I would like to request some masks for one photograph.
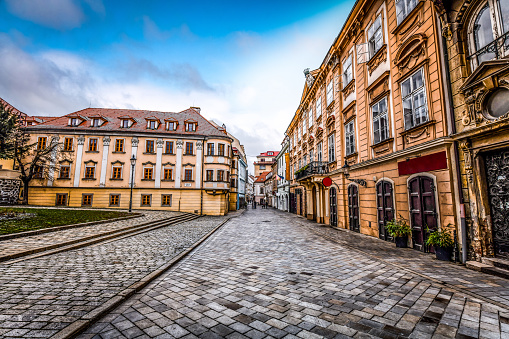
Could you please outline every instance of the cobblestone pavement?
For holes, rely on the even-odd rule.
[[[509,319],[508,310],[448,288],[429,279],[335,242],[315,233],[320,226],[291,214],[268,209],[250,210],[239,218],[233,219],[181,262],[81,334],[79,338],[260,338],[459,338],[509,338]],[[349,238],[347,232],[332,230],[334,235],[345,241],[360,241],[360,237]],[[392,252],[388,250],[383,259],[392,259]],[[482,288],[489,290],[491,284],[487,284]],[[453,265],[443,264],[442,270]],[[456,268],[450,273],[458,274]],[[465,270],[462,274],[474,273]],[[416,261],[421,258],[417,252]]]
[[[226,217],[204,217],[118,240],[74,250],[9,264],[0,265],[0,338],[17,337],[48,338],[106,302],[118,293],[152,272],[186,249],[226,219]]]
[[[64,230],[25,237],[0,241],[0,257],[38,248],[48,246],[78,239],[85,237],[103,233],[120,229],[130,226],[172,217],[181,214],[177,212],[159,211],[143,211],[143,216],[136,218],[81,227]],[[71,209],[68,213],[72,213]]]

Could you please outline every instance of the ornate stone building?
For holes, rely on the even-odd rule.
[[[290,140],[291,192],[291,210],[310,219],[389,240],[386,230],[387,222],[401,215],[412,227],[411,246],[421,251],[434,251],[425,243],[430,230],[442,228],[459,231],[459,204],[456,186],[457,178],[454,144],[450,136],[454,126],[447,88],[445,61],[442,57],[444,49],[439,13],[432,2],[409,0],[357,1],[346,22],[318,68],[314,70],[305,70],[306,79],[299,106],[286,132]],[[324,185],[322,180],[327,177],[332,178],[332,185]]]
[[[469,259],[480,261],[484,257],[509,257],[509,61],[507,57],[509,50],[509,0],[453,0],[448,2],[442,1],[434,1],[442,22],[442,31],[446,45],[451,88],[451,98],[455,116],[454,137],[458,150],[461,178],[461,201],[462,211],[461,220],[467,232],[469,243]]]

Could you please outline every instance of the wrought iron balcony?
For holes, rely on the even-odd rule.
[[[329,172],[328,167],[328,163],[326,162],[322,162],[314,161],[302,167],[302,168],[295,172],[295,179],[298,180],[313,175],[324,175],[328,173]]]
[[[509,54],[509,31],[493,41],[467,57],[470,60],[474,59],[477,64],[476,66],[480,65],[484,61],[503,58]]]

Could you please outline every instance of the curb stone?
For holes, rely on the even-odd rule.
[[[74,337],[83,331],[104,315],[115,308],[128,299],[135,293],[139,291],[187,256],[191,252],[205,241],[232,218],[226,218],[226,219],[191,246],[154,271],[150,273],[140,280],[123,290],[95,309],[81,317],[81,319],[75,321],[49,338],[52,339],[65,339]]]

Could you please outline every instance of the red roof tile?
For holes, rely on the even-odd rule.
[[[266,151],[268,152],[261,153],[256,157],[274,157],[278,155],[279,153],[279,151]],[[270,152],[274,153],[271,155],[267,154]]]
[[[266,180],[266,176],[270,173],[270,171],[266,171],[264,172],[263,172],[256,178],[255,183],[262,183]]]

